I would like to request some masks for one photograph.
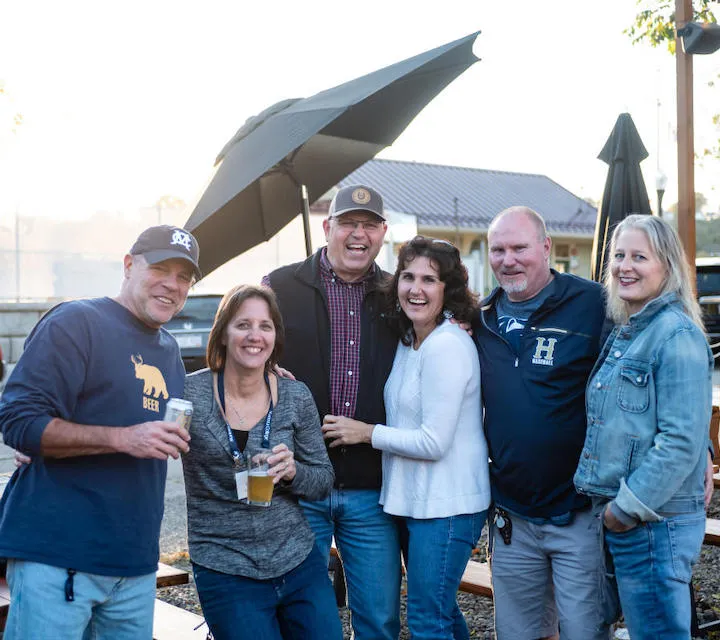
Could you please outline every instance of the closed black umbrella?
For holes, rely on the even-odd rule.
[[[287,100],[274,105],[248,121],[222,150],[216,162],[216,172],[184,226],[197,237],[201,248],[200,267],[207,274],[230,259],[270,238],[299,213],[304,213],[307,252],[310,248],[307,220],[308,203],[315,201],[346,176],[393,142],[422,109],[445,87],[478,59],[471,53],[476,33],[304,99]]]
[[[648,157],[648,153],[640,137],[630,114],[624,113],[619,115],[611,134],[598,157],[609,165],[602,201],[597,219],[592,252],[592,275],[594,280],[602,281],[604,267],[607,262],[608,245],[614,226],[631,213],[651,214],[649,199],[639,163]]]

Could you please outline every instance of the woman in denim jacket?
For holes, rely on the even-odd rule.
[[[605,541],[614,563],[620,601],[632,639],[690,639],[691,616],[688,583],[704,537],[704,483],[711,404],[712,355],[707,344],[686,258],[675,231],[660,218],[644,215],[630,215],[618,225],[612,236],[609,267],[604,280],[608,294],[608,314],[616,325],[607,340],[588,382],[586,397],[588,424],[585,443],[574,480],[578,491],[594,496],[605,524]]]

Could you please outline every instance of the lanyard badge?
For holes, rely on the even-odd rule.
[[[235,476],[236,488],[238,500],[246,500],[248,496],[248,470],[244,463],[243,457],[240,451],[229,423],[225,421],[226,430],[233,461],[233,465],[235,472]],[[269,379],[266,372],[265,380],[270,396],[270,403],[268,411],[266,415],[263,429],[262,444],[262,448],[266,449],[270,449],[270,440],[271,424],[274,407]]]

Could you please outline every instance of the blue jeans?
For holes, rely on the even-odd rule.
[[[662,521],[644,523],[624,533],[605,532],[606,543],[613,559],[621,604],[630,636],[634,640],[647,640],[659,638],[666,640],[690,640],[691,616],[689,589],[693,564],[699,556],[705,529],[705,513],[701,512],[670,517]]]
[[[457,593],[465,567],[478,541],[487,516],[487,510],[478,513],[431,519],[399,518],[401,541],[407,572],[407,623],[413,640],[429,639],[438,640],[443,639],[468,640],[470,636],[464,617],[457,603]]]
[[[49,638],[61,638],[65,640],[152,640],[156,573],[136,577],[110,577],[78,572],[73,578],[74,601],[66,601],[65,586],[68,576],[67,569],[28,561],[8,560],[7,577],[12,602],[3,638],[7,640],[45,640]]]
[[[333,535],[344,566],[351,619],[355,640],[397,640],[400,630],[399,618],[401,573],[400,548],[397,527],[392,517],[384,513],[379,503],[379,490],[354,490],[333,489],[329,497],[319,502],[300,501],[307,519],[316,536],[316,543],[327,565]]]
[[[297,567],[275,579],[259,580],[218,572],[193,563],[194,577],[203,614],[215,640],[232,640],[238,638],[252,638],[257,640],[325,638],[329,640],[342,640],[342,629],[331,584],[327,572],[327,564],[314,546],[308,557]]]

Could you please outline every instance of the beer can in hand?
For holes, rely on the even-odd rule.
[[[164,421],[177,423],[186,430],[189,430],[190,425],[193,413],[193,406],[191,402],[183,399],[175,398],[171,398],[167,401]]]

